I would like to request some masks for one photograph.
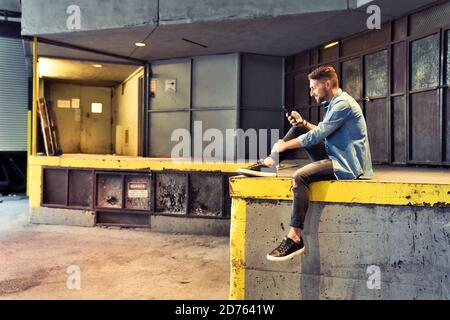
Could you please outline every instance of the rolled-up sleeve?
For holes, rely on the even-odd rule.
[[[352,112],[352,110],[349,104],[343,101],[336,103],[326,115],[323,121],[318,124],[315,128],[297,138],[302,147],[307,147],[318,144],[321,141],[326,138],[343,125]]]

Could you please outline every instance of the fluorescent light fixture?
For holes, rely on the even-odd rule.
[[[328,44],[324,46],[324,49],[326,49],[330,48],[339,44],[339,41],[335,41],[337,42],[333,42]]]
[[[93,67],[97,68],[101,68],[104,66],[101,64],[93,64]]]
[[[137,47],[144,47],[147,45],[145,43],[141,42],[136,42],[135,45]]]

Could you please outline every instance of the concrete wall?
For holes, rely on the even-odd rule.
[[[137,156],[139,151],[139,122],[140,116],[139,111],[139,78],[143,76],[143,71],[140,71],[120,85],[115,87],[114,94],[112,101],[113,105],[113,121],[112,134],[115,153],[119,155]],[[125,130],[128,130],[128,143],[125,143]],[[122,133],[119,132],[121,129]]]
[[[51,0],[24,0],[22,3],[22,34],[26,35],[58,33],[74,31],[69,29],[67,25],[67,20],[72,14],[71,12],[67,13],[68,7],[72,5],[77,5],[80,9],[80,29],[76,31],[97,30],[104,29],[150,25],[155,24],[157,19],[157,0],[129,0],[125,2],[118,0],[110,0],[106,1],[100,0],[61,0],[55,1]]]
[[[159,18],[160,24],[184,23],[230,19],[238,19],[269,16],[276,16],[347,9],[347,0],[324,0],[319,3],[313,0],[285,0],[276,2],[269,0],[249,0],[243,1],[235,0],[231,1],[211,0],[202,1],[192,0],[181,1],[177,0],[130,0],[125,3],[119,0],[104,1],[100,0],[61,0],[56,2],[48,0],[24,0],[22,6],[23,23],[22,30],[23,35],[46,34],[53,33],[70,32],[67,26],[67,19],[71,16],[67,12],[67,8],[71,5],[76,5],[80,7],[81,15],[81,31],[148,25],[155,25]]]
[[[281,263],[266,261],[266,255],[279,244],[280,239],[288,232],[292,202],[251,200],[247,202],[245,253],[245,299],[450,299],[450,293],[450,208],[434,208],[400,206],[312,203],[306,219],[305,230],[303,237],[306,245],[305,253],[288,262]],[[380,268],[381,289],[368,289],[367,282],[373,271],[368,272],[368,267],[373,265]]]

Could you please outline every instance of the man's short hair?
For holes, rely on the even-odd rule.
[[[309,74],[308,77],[309,80],[315,80],[322,81],[331,80],[334,86],[337,87],[339,83],[337,74],[335,70],[332,66],[321,66],[316,69]]]

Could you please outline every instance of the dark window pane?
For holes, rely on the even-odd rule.
[[[343,90],[349,93],[353,98],[357,99],[361,97],[360,93],[362,84],[361,77],[361,67],[359,59],[354,59],[347,61],[343,62],[342,66]]]
[[[437,35],[434,35],[412,42],[411,53],[411,86],[413,90],[434,87],[438,85],[439,63],[439,43]]]
[[[388,63],[387,50],[385,50],[369,55],[365,56],[365,84],[366,96],[372,97],[375,96],[384,96],[387,94],[388,86]]]

